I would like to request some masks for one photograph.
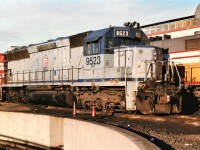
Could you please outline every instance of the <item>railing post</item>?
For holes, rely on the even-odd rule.
[[[24,70],[23,72],[23,86],[24,84]]]
[[[53,79],[52,81],[53,78],[53,74],[52,76],[53,70],[50,70],[50,81],[53,85]]]
[[[73,84],[73,65],[72,67],[72,86]]]
[[[52,82],[54,85],[54,70],[53,68],[52,75]]]
[[[11,72],[11,86],[13,83],[13,74]]]
[[[17,86],[18,84],[18,70],[17,72]]]
[[[29,84],[30,86],[30,82],[31,74],[29,70],[29,72]]]
[[[79,82],[79,69],[81,68],[78,68],[78,77],[77,81]]]
[[[44,85],[45,83],[45,68],[44,70]]]
[[[67,69],[68,71],[68,83],[69,81],[69,69]]]
[[[35,72],[35,82],[37,85],[37,80],[36,82],[37,78],[37,69]]]
[[[59,70],[59,83],[60,81],[60,68]]]
[[[63,66],[61,72],[61,77],[62,81],[61,82],[63,85]]]

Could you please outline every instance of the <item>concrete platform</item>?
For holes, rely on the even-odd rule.
[[[93,150],[97,149],[120,150],[127,150],[125,149],[137,150],[141,149],[144,150],[155,149],[159,148],[147,140],[133,133],[123,129],[107,125],[99,124],[76,119],[56,117],[44,115],[38,115],[26,113],[4,112],[0,112],[0,139],[13,141],[25,143],[31,145],[35,145],[46,149],[62,147],[62,149],[67,150],[78,150],[82,149]]]

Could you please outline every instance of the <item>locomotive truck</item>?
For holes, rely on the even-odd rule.
[[[149,40],[139,26],[135,27],[132,23],[127,23],[122,27],[114,26],[94,31],[90,31],[66,37],[61,37],[41,43],[20,47],[13,47],[4,54],[4,60],[5,71],[2,75],[0,92],[1,92],[1,101],[29,103],[27,102],[50,104],[73,106],[74,101],[78,108],[89,109],[95,104],[97,110],[106,111],[114,110],[127,111],[138,111],[143,114],[151,114],[164,113],[168,114],[176,112],[177,113],[181,112],[182,96],[182,84],[180,79],[184,77],[184,73],[180,74],[180,72],[184,72],[184,67],[178,66],[174,63],[169,61],[169,55],[168,50],[149,45]]]

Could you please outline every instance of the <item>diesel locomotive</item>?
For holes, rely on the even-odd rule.
[[[167,114],[181,112],[182,98],[182,84],[181,80],[184,76],[184,66],[178,66],[174,63],[169,61],[169,54],[167,49],[163,49],[158,47],[149,45],[149,40],[139,26],[132,23],[127,23],[122,27],[110,27],[94,31],[90,31],[67,37],[61,37],[41,43],[20,47],[13,47],[4,54],[4,60],[5,71],[1,77],[0,97],[2,101],[31,103],[36,103],[53,104],[65,106],[72,106],[75,101],[77,108],[89,109],[94,105],[99,110],[107,112],[111,110],[130,111],[137,111],[143,114],[152,114],[163,113]]]

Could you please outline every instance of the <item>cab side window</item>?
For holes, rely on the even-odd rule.
[[[86,47],[87,51],[86,49],[86,54],[89,55],[99,54],[100,52],[100,45],[99,40],[98,40],[91,42],[87,43]]]

